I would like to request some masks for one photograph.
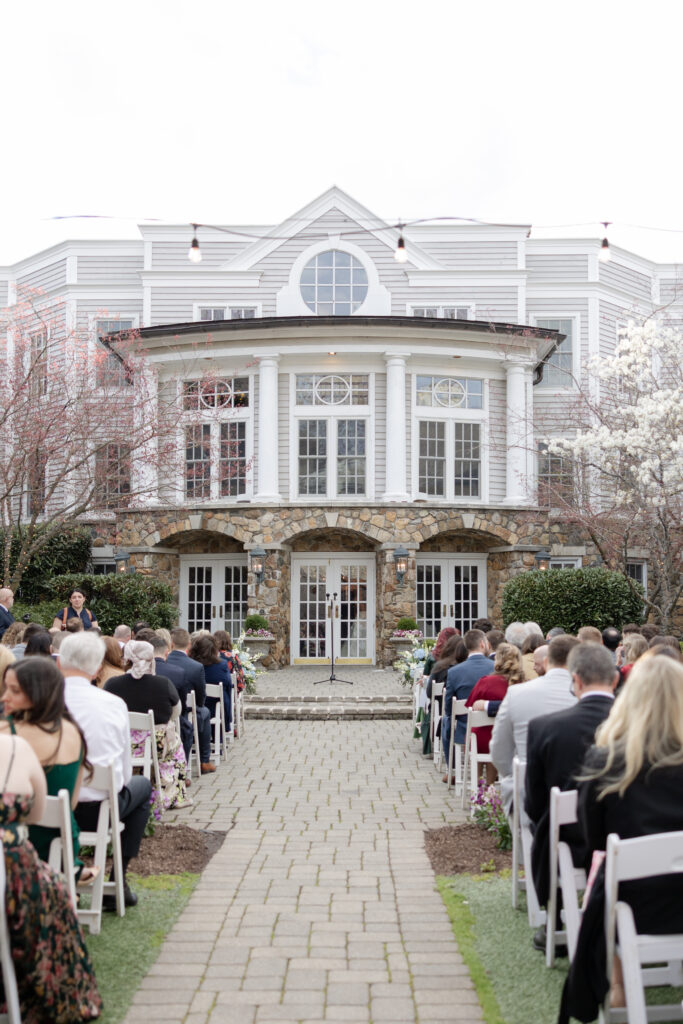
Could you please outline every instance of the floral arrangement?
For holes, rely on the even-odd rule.
[[[494,785],[488,785],[483,777],[479,779],[477,793],[470,798],[475,822],[488,831],[497,836],[497,848],[509,851],[512,847],[512,836],[509,822],[504,810],[500,794]]]
[[[424,663],[427,653],[427,645],[421,643],[422,634],[418,631],[419,637],[412,636],[412,643],[410,649],[402,652],[393,664],[393,668],[400,674],[403,685],[410,685],[415,681],[421,677]]]
[[[250,628],[244,631],[241,635],[241,639],[243,637],[257,639],[270,640],[275,639],[274,635],[268,628],[260,628],[256,629]]]
[[[252,659],[248,649],[244,644],[245,636],[248,634],[243,631],[235,641],[233,638],[232,650],[239,658],[243,671],[245,683],[245,692],[253,695],[256,691],[255,681],[258,677],[264,674],[265,670],[257,667]]]
[[[420,640],[424,637],[422,631],[418,629],[394,629],[391,635],[392,639],[415,639]]]

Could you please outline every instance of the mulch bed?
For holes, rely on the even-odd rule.
[[[160,874],[178,874],[183,872],[200,873],[225,840],[226,831],[197,830],[184,825],[170,825],[156,824],[154,835],[143,839],[138,857],[131,861],[130,870],[138,875],[145,876]]]
[[[425,832],[425,847],[434,872],[439,875],[476,874],[492,871],[498,872],[512,867],[512,852],[497,849],[495,836],[476,824],[467,823],[456,826],[449,826]]]

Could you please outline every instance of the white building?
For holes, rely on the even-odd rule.
[[[488,227],[424,224],[406,230],[406,263],[394,259],[398,233],[335,187],[278,226],[198,229],[202,263],[189,262],[190,227],[145,224],[139,241],[66,242],[0,271],[0,300],[11,305],[22,288],[36,288],[65,302],[69,325],[92,335],[138,327],[162,395],[181,389],[184,411],[177,430],[186,465],[165,467],[147,498],[119,518],[118,534],[139,567],[168,579],[177,590],[181,624],[237,630],[247,609],[265,611],[278,637],[277,661],[324,661],[334,632],[337,654],[350,661],[372,662],[390,657],[387,639],[399,614],[413,613],[429,634],[450,623],[465,629],[479,615],[499,616],[501,586],[511,575],[533,564],[534,551],[550,544],[555,565],[590,563],[594,550],[577,534],[549,533],[549,511],[537,503],[545,483],[569,483],[567,466],[538,450],[533,422],[561,436],[583,361],[613,349],[620,325],[676,299],[677,270],[613,248],[610,263],[599,262],[600,240],[531,240],[528,226]],[[104,525],[92,555],[101,567],[111,562],[111,540]],[[249,551],[266,551],[263,581],[251,572]],[[393,558],[397,547],[409,552],[406,574],[399,583]],[[646,552],[634,552],[630,572],[646,579]],[[325,595],[337,593],[332,619]],[[209,366],[212,386],[201,383]]]

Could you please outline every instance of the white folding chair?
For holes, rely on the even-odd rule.
[[[441,721],[442,715],[438,711],[439,705],[437,700],[440,696],[443,700],[444,682],[436,682],[435,680],[432,684],[432,690],[430,704],[430,723],[429,730],[433,761],[437,768],[437,770],[441,770],[441,764],[443,757],[443,751],[442,744],[437,734],[438,723]]]
[[[150,709],[147,713],[129,712],[129,726],[131,730],[144,731],[146,734],[142,756],[132,758],[132,767],[142,767],[144,776],[154,782],[157,792],[161,794],[161,779],[158,758],[158,754],[156,738],[154,712]]]
[[[94,765],[92,777],[87,783],[92,788],[105,791],[108,795],[100,802],[97,828],[95,832],[81,830],[80,839],[82,846],[93,846],[95,850],[93,863],[101,869],[91,888],[91,908],[79,908],[77,912],[79,921],[83,924],[87,924],[92,934],[99,934],[101,927],[102,903],[104,894],[115,895],[118,916],[123,917],[125,913],[123,869],[121,846],[121,834],[123,827],[119,818],[118,792],[116,786],[114,763],[107,766]],[[107,848],[111,843],[114,875],[114,881],[105,881],[105,875]]]
[[[197,773],[201,778],[201,763],[198,726],[198,718],[195,692],[192,690],[187,694],[186,701],[186,706],[188,713],[188,718],[193,728],[194,738],[190,753],[188,760],[188,767],[191,777],[193,761],[196,765]]]
[[[465,700],[453,700],[451,714],[449,749],[449,755],[447,769],[449,789],[455,775],[455,793],[464,786],[464,746],[455,742],[455,732],[457,724],[457,716],[468,713]]]
[[[623,840],[614,834],[608,835],[605,868],[605,922],[607,953],[607,979],[611,978],[615,953],[621,958],[627,1009],[610,1007],[608,994],[600,1018],[605,1024],[626,1020],[630,1024],[645,1024],[649,1021],[683,1021],[683,1008],[680,1003],[647,1007],[643,988],[651,986],[681,986],[683,982],[683,932],[665,935],[645,935],[637,933],[631,906],[618,899],[619,884],[624,881],[683,873],[683,830]],[[645,968],[646,963],[660,966]]]
[[[513,864],[512,877],[512,906],[517,909],[519,889],[525,889],[529,926],[536,929],[546,922],[546,913],[540,906],[533,882],[531,863],[531,854],[532,838],[527,817],[523,810],[524,798],[526,762],[515,756],[513,760],[512,857]],[[520,866],[524,871],[524,877],[520,877]]]
[[[217,702],[213,717],[209,720],[213,730],[212,757],[215,764],[219,766],[221,759],[221,743],[223,750],[223,756],[226,761],[228,757],[227,746],[227,732],[224,699],[224,691],[223,682],[216,684],[206,684],[206,697],[216,698]]]
[[[7,1021],[11,1024],[21,1024],[21,1016],[17,984],[6,911],[6,874],[4,853],[0,852],[0,961],[7,1009],[7,1013],[0,1015],[0,1021]]]
[[[486,712],[474,711],[469,707],[467,715],[467,728],[464,752],[463,780],[461,806],[466,807],[466,797],[470,798],[477,793],[480,764],[493,763],[490,754],[479,753],[476,734],[472,730],[476,728],[487,726],[493,726],[496,718],[489,716]]]
[[[233,731],[235,738],[242,738],[245,733],[245,712],[244,691],[238,691],[235,685],[232,694],[232,711]]]
[[[562,825],[577,823],[577,790],[562,791],[557,787],[552,787],[550,792],[549,849],[549,896],[547,908],[546,947],[546,967],[554,966],[556,945],[559,940],[566,940],[570,961],[574,956],[580,923],[581,912],[578,901],[578,890],[586,888],[586,877],[584,869],[574,869],[569,846],[560,840],[560,829]],[[558,867],[561,873],[560,880],[563,905],[562,918],[565,924],[565,929],[557,929],[553,926],[557,916],[558,894]],[[560,847],[564,847],[563,860],[560,866]]]
[[[71,819],[70,796],[68,790],[62,788],[56,796],[46,796],[44,812],[36,825],[59,830],[60,835],[54,837],[50,845],[48,860],[49,865],[55,872],[63,874],[65,879],[69,896],[75,912],[77,907]]]

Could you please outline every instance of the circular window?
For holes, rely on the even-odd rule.
[[[302,272],[300,284],[302,297],[308,308],[319,315],[349,315],[358,310],[367,296],[368,288],[367,274],[361,263],[350,254],[337,250],[329,250],[319,254],[309,261]]]
[[[433,389],[433,393],[436,404],[447,407],[457,407],[462,405],[465,398],[465,389],[459,381],[452,378],[442,378],[435,382]]]

